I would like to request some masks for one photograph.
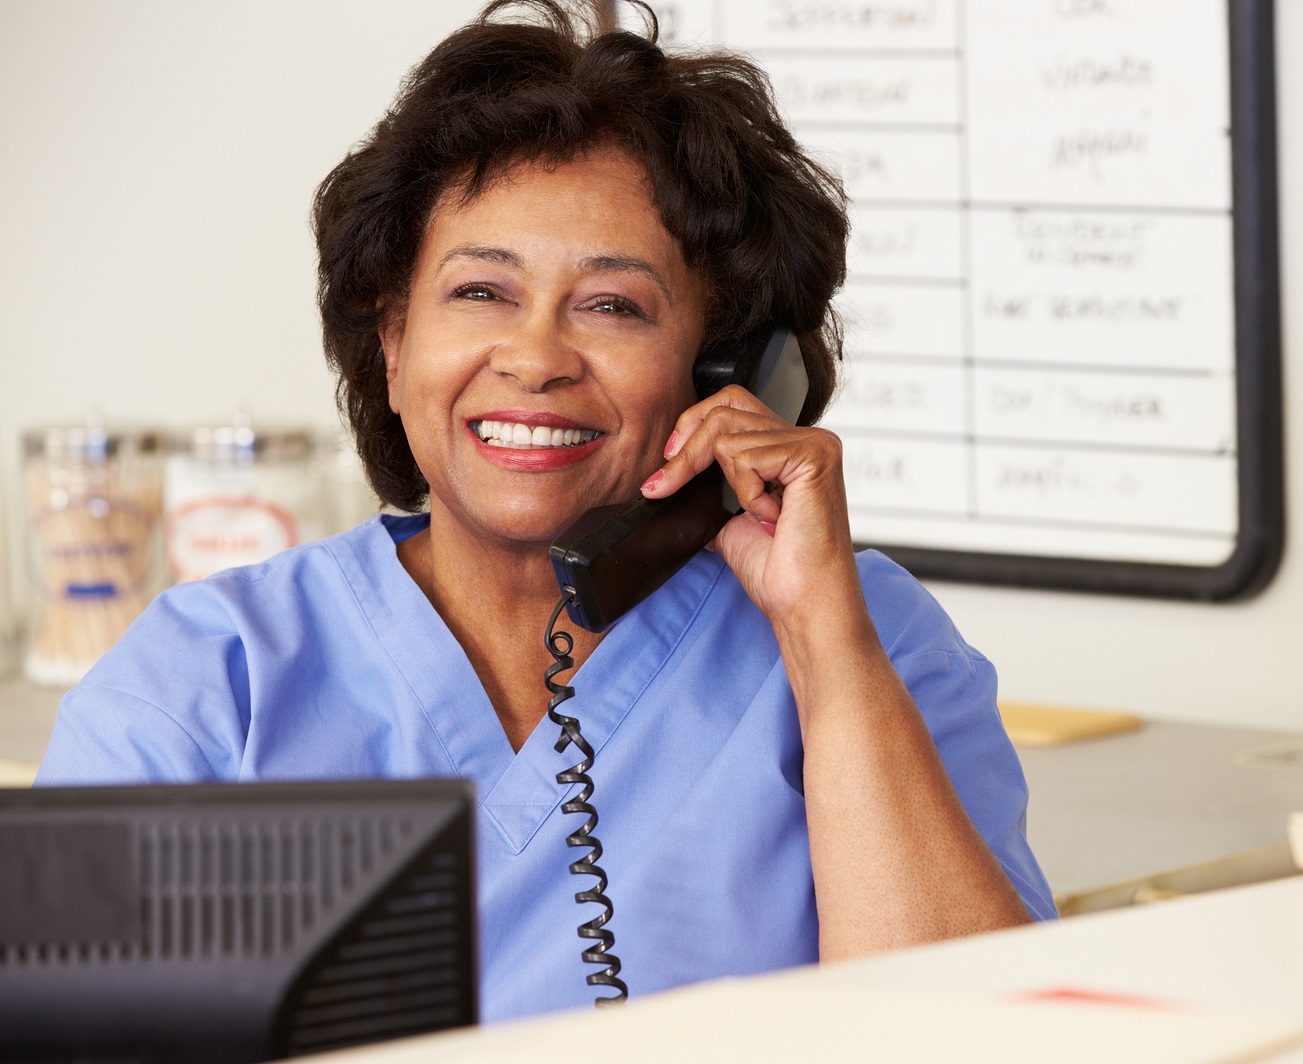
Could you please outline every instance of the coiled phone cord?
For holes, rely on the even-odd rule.
[[[628,997],[627,985],[618,977],[621,967],[620,959],[610,951],[614,943],[614,934],[605,927],[613,912],[613,905],[605,893],[608,883],[606,874],[596,863],[602,854],[602,845],[592,833],[598,822],[598,814],[590,801],[595,787],[588,773],[593,764],[594,750],[582,736],[578,720],[558,712],[559,705],[575,695],[572,687],[554,682],[553,677],[574,667],[572,635],[565,631],[554,631],[560,613],[574,593],[568,587],[552,612],[545,639],[547,649],[555,660],[545,671],[545,684],[551,695],[547,707],[549,719],[562,729],[554,748],[559,752],[573,744],[584,757],[578,764],[557,774],[556,779],[561,786],[580,784],[580,792],[561,806],[564,813],[585,814],[588,819],[566,838],[567,845],[573,847],[588,846],[589,852],[569,865],[570,874],[595,876],[598,881],[596,887],[575,893],[576,903],[596,902],[605,910],[578,927],[577,932],[582,939],[596,941],[581,952],[584,962],[607,965],[603,971],[587,974],[588,985],[612,987],[616,996],[595,998],[595,1004],[600,1007],[623,1003]]]

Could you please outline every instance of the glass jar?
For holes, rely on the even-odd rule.
[[[31,591],[29,637],[24,662],[25,674],[35,683],[66,687],[76,682],[121,635],[158,588],[158,543],[162,490],[162,436],[154,431],[110,431],[95,425],[32,430],[24,434],[25,517],[28,535],[27,569]]]
[[[314,463],[313,433],[307,429],[256,430],[248,424],[200,427],[171,441],[165,469],[165,541],[167,562],[176,581],[200,580],[223,569],[259,562],[280,551],[321,536],[321,505],[319,481]]]

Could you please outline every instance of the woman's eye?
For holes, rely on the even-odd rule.
[[[471,283],[460,286],[453,291],[454,298],[478,301],[489,301],[499,298],[497,293],[491,286],[480,283]]]
[[[588,309],[603,313],[626,314],[642,318],[647,317],[638,306],[630,300],[621,296],[610,295],[599,297],[589,302]]]

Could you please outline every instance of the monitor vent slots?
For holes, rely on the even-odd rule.
[[[281,1050],[287,1056],[319,1052],[378,1039],[397,1037],[457,1023],[475,990],[464,979],[467,943],[458,928],[460,911],[470,902],[457,891],[458,862],[450,856],[427,851],[420,853],[386,891],[372,900],[347,935],[340,935],[315,957],[291,990],[276,1026],[284,1040]]]
[[[299,934],[331,911],[337,899],[367,880],[409,828],[384,817],[298,823],[173,821],[141,826],[140,863],[143,930],[141,955],[163,958],[220,955],[246,957],[268,957],[294,949]]]
[[[38,941],[0,942],[0,964],[55,965],[85,961],[182,960],[199,956],[238,959],[269,958],[293,951],[302,933],[331,915],[340,899],[348,898],[393,859],[395,850],[411,832],[411,825],[397,818],[381,816],[300,822],[166,819],[140,824],[137,836],[139,903],[138,932],[126,938],[54,942]]]

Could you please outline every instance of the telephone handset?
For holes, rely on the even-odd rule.
[[[566,608],[571,620],[590,631],[599,633],[662,585],[717,534],[738,509],[738,502],[717,464],[713,464],[670,497],[659,500],[640,499],[590,510],[563,532],[551,546],[552,565],[561,590],[569,596]],[[747,388],[773,411],[794,424],[808,392],[808,378],[795,333],[781,325],[769,333],[757,335],[738,344],[704,351],[694,367],[694,384],[700,400],[732,383]]]

